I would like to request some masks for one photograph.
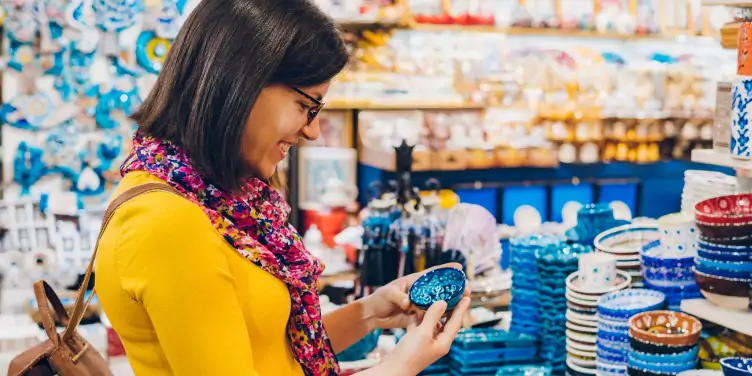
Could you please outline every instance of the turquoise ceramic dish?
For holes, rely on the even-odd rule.
[[[408,294],[411,302],[416,306],[423,310],[427,310],[433,303],[443,300],[447,303],[447,309],[452,309],[458,304],[464,293],[466,286],[466,277],[463,271],[452,267],[436,269],[428,272],[419,278],[411,287]]]

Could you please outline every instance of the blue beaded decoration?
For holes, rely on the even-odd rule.
[[[442,300],[447,303],[448,309],[452,309],[458,304],[462,297],[466,286],[466,277],[464,271],[449,267],[432,270],[428,272],[419,278],[411,287],[409,291],[409,296],[410,300],[413,304],[421,309],[426,310],[434,303]]]

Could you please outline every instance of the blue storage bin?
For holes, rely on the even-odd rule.
[[[514,213],[520,206],[529,205],[535,208],[541,215],[543,222],[548,221],[548,201],[546,187],[541,185],[533,186],[515,186],[507,187],[502,190],[502,208],[501,223],[510,225],[514,225]]]
[[[573,201],[585,205],[592,203],[594,200],[594,188],[592,184],[588,183],[582,183],[578,184],[556,184],[551,187],[551,220],[555,222],[562,222],[562,209],[567,202]]]
[[[498,190],[495,188],[484,188],[474,189],[459,189],[455,190],[460,199],[460,202],[474,204],[484,207],[499,221],[498,212]]]
[[[610,203],[614,201],[620,201],[625,203],[631,210],[633,216],[637,216],[637,210],[638,206],[637,204],[638,184],[635,182],[626,182],[618,183],[599,183],[598,190],[599,203]]]

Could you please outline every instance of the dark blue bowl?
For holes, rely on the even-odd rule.
[[[698,258],[696,263],[695,268],[699,272],[713,276],[726,278],[737,279],[750,279],[752,273],[748,272],[737,271],[724,269],[719,268],[713,265],[710,265]]]
[[[448,267],[444,268],[435,269],[426,273],[416,280],[409,290],[409,300],[416,306],[421,309],[426,310],[434,303],[442,300],[447,303],[447,309],[452,309],[458,304],[464,293],[466,286],[466,277],[463,271],[455,268]]]
[[[645,267],[662,268],[672,269],[689,268],[693,265],[694,261],[694,257],[690,257],[677,259],[668,259],[656,257],[651,256],[645,253],[642,253],[641,256],[642,263]]]
[[[724,376],[748,376],[752,375],[752,358],[725,358],[720,361]]]
[[[696,263],[701,263],[707,265],[705,266],[713,267],[724,270],[727,270],[735,272],[741,272],[752,273],[752,262],[738,262],[716,261],[700,257],[696,257]]]
[[[699,248],[698,251],[698,255],[699,257],[713,261],[734,262],[752,262],[752,252],[738,252],[722,250],[711,250]]]

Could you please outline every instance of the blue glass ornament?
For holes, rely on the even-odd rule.
[[[47,168],[42,159],[43,155],[42,149],[30,146],[25,141],[18,144],[16,155],[13,162],[14,181],[21,186],[21,196],[30,195],[30,188],[46,174]]]

